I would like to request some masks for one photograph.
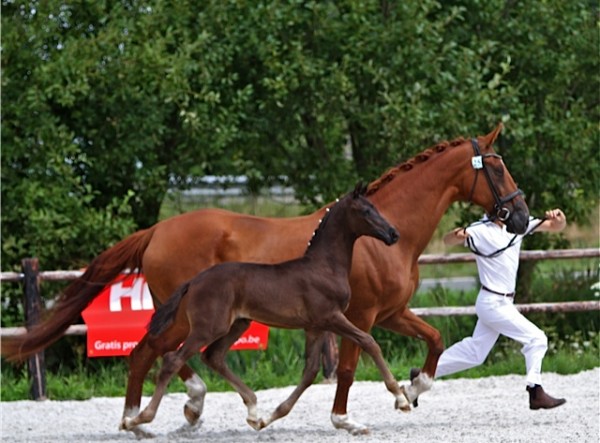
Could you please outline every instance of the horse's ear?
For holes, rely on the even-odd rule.
[[[487,148],[492,147],[497,138],[502,131],[504,127],[503,123],[499,122],[498,126],[491,132],[485,136],[484,135],[482,146]]]
[[[363,183],[359,181],[356,185],[353,191],[353,198],[357,198],[360,196],[365,194],[366,192],[367,186],[362,184]]]

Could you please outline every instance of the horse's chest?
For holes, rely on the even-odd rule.
[[[345,281],[341,281],[336,284],[331,286],[328,291],[323,291],[323,296],[328,299],[334,302],[338,306],[344,310],[348,307],[351,297],[351,288],[346,279]]]

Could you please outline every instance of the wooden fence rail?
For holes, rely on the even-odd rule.
[[[521,251],[519,260],[573,259],[592,258],[600,257],[600,249],[592,248],[582,249],[550,250],[541,250]],[[600,301],[584,301],[582,302],[566,302],[527,304],[519,304],[515,306],[522,312],[566,312],[600,310]],[[422,317],[433,316],[475,315],[475,306],[463,306],[461,307],[446,307],[410,308],[414,313]],[[475,262],[475,256],[470,253],[455,253],[446,255],[438,254],[424,254],[419,259],[419,263],[424,265]],[[39,281],[63,281],[74,280],[82,275],[84,271],[74,270],[58,270],[56,271],[39,271],[37,275]],[[11,272],[0,272],[0,282],[18,282],[25,280],[25,273]],[[17,335],[26,332],[26,327],[9,327],[0,329],[0,337]],[[65,335],[86,335],[88,327],[84,324],[79,325],[73,325],[66,330]]]
[[[25,299],[26,327],[6,328],[0,328],[0,338],[20,334],[25,332],[39,321],[42,303],[39,288],[41,281],[57,281],[74,280],[82,275],[83,271],[39,271],[39,264],[37,259],[23,259],[22,264],[23,272],[0,272],[0,282],[23,282]],[[515,306],[522,312],[567,312],[600,310],[600,300],[580,301],[550,303],[518,304]],[[593,258],[600,257],[600,249],[594,248],[581,249],[521,251],[520,260],[572,259]],[[28,359],[29,374],[32,381],[31,388],[31,397],[37,400],[45,398],[45,376],[44,353],[42,352]],[[432,316],[475,315],[475,306],[460,306],[458,307],[445,307],[411,308],[414,313],[423,317]],[[475,262],[475,256],[469,252],[444,255],[422,255],[419,259],[419,264],[441,264]],[[87,335],[87,325],[72,325],[66,330],[65,335]]]
[[[538,250],[522,251],[520,254],[520,260],[570,259],[595,258],[600,256],[600,249],[594,248],[584,248],[582,249],[548,250]],[[455,253],[451,254],[427,254],[421,255],[418,261],[421,264],[443,264],[473,262],[475,261],[475,255],[471,253]],[[58,270],[56,271],[43,271],[39,272],[39,276],[40,280],[51,281],[61,281],[74,280],[82,275],[84,271],[74,270]],[[24,273],[14,272],[0,272],[0,282],[18,282],[24,279]]]

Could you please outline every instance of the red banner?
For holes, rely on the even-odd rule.
[[[146,333],[146,328],[154,312],[153,301],[145,277],[141,274],[127,274],[111,285],[106,287],[82,313],[83,318],[88,327],[87,340],[88,357],[124,356],[129,354]],[[250,326],[231,348],[233,350],[266,349],[268,342],[268,327],[259,323],[252,322]]]

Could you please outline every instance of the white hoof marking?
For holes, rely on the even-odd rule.
[[[336,429],[343,429],[347,431],[353,435],[361,435],[368,434],[369,430],[366,426],[354,421],[350,420],[347,414],[343,415],[333,414],[332,412],[331,416],[331,420],[333,424]]]

